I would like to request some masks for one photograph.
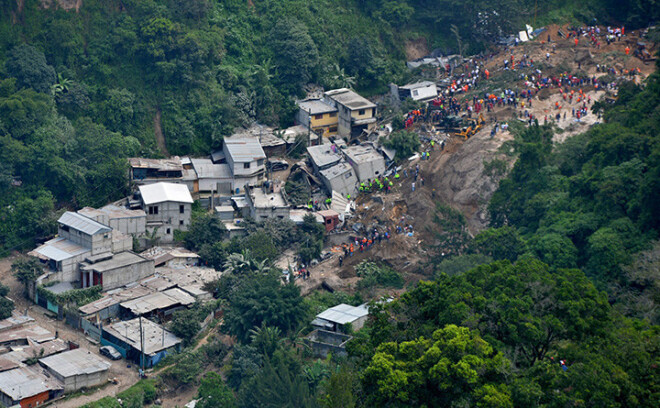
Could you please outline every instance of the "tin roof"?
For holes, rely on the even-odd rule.
[[[144,262],[150,262],[150,260],[144,258],[130,251],[125,251],[113,255],[110,259],[92,264],[81,266],[82,271],[93,271],[98,273],[102,273],[125,267],[131,265]]]
[[[149,313],[156,310],[166,309],[180,304],[185,306],[194,303],[196,299],[176,287],[162,292],[155,292],[143,297],[142,297],[121,303],[121,306],[130,310],[133,314],[138,315]]]
[[[228,153],[231,157],[233,162],[250,162],[261,159],[265,159],[266,157],[262,147],[257,138],[242,138],[235,137],[231,138],[225,138],[224,141],[225,146]]]
[[[211,159],[199,158],[191,158],[192,165],[199,179],[204,179],[208,178],[217,179],[232,179],[231,171],[229,165],[225,163],[221,164],[215,164]]]
[[[87,252],[91,252],[92,251],[62,237],[58,237],[48,241],[28,253],[29,255],[37,257],[41,259],[48,259],[56,261],[60,261],[71,258],[75,256],[81,255]]]
[[[176,336],[159,325],[147,319],[141,318],[144,348],[144,354],[151,355],[170,348],[182,342],[181,339]],[[139,317],[128,321],[121,321],[104,327],[104,330],[124,342],[130,345],[136,350],[140,350],[140,326]]]
[[[40,359],[39,362],[53,372],[65,378],[73,376],[94,374],[100,372],[106,371],[110,368],[111,364],[85,349],[80,348],[67,351],[44,358]]]
[[[0,391],[8,396],[14,401],[19,401],[52,390],[62,390],[63,386],[53,378],[46,377],[41,368],[33,367],[23,367],[5,371],[0,373]]]
[[[67,211],[59,218],[58,223],[80,231],[89,235],[94,235],[98,233],[110,232],[111,228],[83,215],[73,212]]]
[[[161,159],[135,158],[129,158],[129,165],[133,168],[138,168],[157,169],[161,171],[171,171],[182,170],[182,163],[180,158],[176,156],[168,159]]]
[[[171,202],[192,203],[193,201],[187,186],[182,184],[178,184],[163,182],[156,183],[147,185],[139,186],[139,189],[143,200],[146,205],[170,201]]]
[[[339,305],[332,307],[317,315],[317,318],[339,324],[344,324],[353,322],[364,316],[368,315],[368,307],[364,304],[356,307],[345,304],[339,304]]]

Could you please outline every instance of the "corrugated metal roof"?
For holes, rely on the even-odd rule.
[[[173,288],[160,292],[155,292],[146,296],[121,303],[121,306],[129,310],[136,315],[146,314],[156,310],[168,308],[180,304],[186,306],[194,303],[195,299],[191,296],[178,288]]]
[[[166,330],[162,326],[142,317],[142,328],[144,347],[144,354],[150,355],[170,348],[182,342],[178,337]],[[140,328],[139,317],[129,321],[122,321],[104,327],[104,330],[121,340],[130,345],[136,350],[140,351]]]
[[[260,143],[257,138],[225,138],[224,141],[226,149],[234,162],[250,162],[261,159],[265,159],[266,156]]]
[[[34,250],[29,252],[29,255],[44,259],[50,259],[56,261],[60,261],[92,251],[62,237],[58,237],[48,241]]]
[[[42,393],[47,391],[56,390],[62,390],[63,386],[55,379],[46,377],[43,373],[41,368],[35,367],[23,367],[5,371],[0,373],[0,391],[8,396],[14,401],[19,401]]]
[[[212,179],[232,179],[231,169],[227,163],[219,164],[214,164],[211,159],[197,158],[191,159],[193,167],[199,179],[211,178]]]
[[[98,233],[110,232],[111,228],[83,215],[73,212],[67,211],[59,218],[58,223],[80,231],[89,235],[94,235]]]
[[[134,168],[141,168],[156,169],[160,171],[173,171],[182,170],[182,163],[179,157],[174,156],[174,157],[167,159],[159,159],[137,158],[129,158],[129,165]]]
[[[156,183],[147,185],[139,186],[139,189],[143,200],[146,205],[171,201],[171,202],[192,203],[193,201],[187,186],[182,184],[178,184],[163,182]]]
[[[99,357],[85,349],[79,348],[50,356],[39,360],[41,364],[45,365],[47,368],[65,378],[78,375],[86,375],[106,371],[110,368],[111,364],[103,360]]]
[[[368,315],[368,309],[366,305],[361,305],[356,307],[345,304],[341,304],[328,309],[317,315],[317,318],[339,324],[344,324],[353,322],[364,316]]]

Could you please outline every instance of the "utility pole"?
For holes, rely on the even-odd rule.
[[[140,365],[142,373],[141,372],[141,376],[144,371],[144,354],[143,347],[144,349],[143,334],[143,330],[142,326],[141,313],[139,316],[139,320],[140,340]]]

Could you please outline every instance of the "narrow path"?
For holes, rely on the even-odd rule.
[[[161,112],[160,108],[157,108],[156,113],[154,117],[154,129],[157,145],[159,149],[164,156],[169,157],[169,153],[167,149],[165,140],[164,136],[162,132],[161,119]]]

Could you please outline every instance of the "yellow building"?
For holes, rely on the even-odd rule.
[[[338,112],[337,108],[319,99],[312,99],[298,102],[299,109],[296,116],[296,123],[310,129],[316,133],[326,137],[336,135],[338,130]]]
[[[376,123],[376,104],[370,101],[351,90],[346,88],[339,89],[328,91],[324,93],[324,101],[336,107],[338,111],[338,122],[337,127],[339,135],[350,139],[359,135],[364,130],[370,130],[374,128]]]

